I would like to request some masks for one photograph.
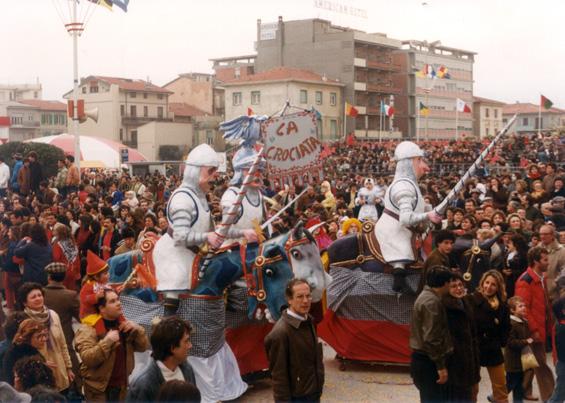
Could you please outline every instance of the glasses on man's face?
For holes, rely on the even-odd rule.
[[[452,289],[462,289],[464,288],[464,284],[460,283],[454,283],[456,284],[451,284],[450,287]]]
[[[294,297],[295,299],[302,300],[310,300],[312,299],[312,295],[310,294],[306,295],[298,295]]]

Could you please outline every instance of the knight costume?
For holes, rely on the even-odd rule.
[[[264,222],[266,218],[266,211],[264,198],[259,186],[248,186],[246,194],[241,203],[240,207],[236,213],[235,219],[230,228],[237,230],[251,229],[255,226]],[[239,151],[235,153],[232,160],[232,164],[234,171],[234,176],[230,182],[230,186],[224,193],[221,199],[221,203],[223,214],[227,214],[229,210],[235,202],[243,184],[245,174],[244,170],[249,170],[253,164],[258,153],[251,147],[242,147]],[[241,240],[241,238],[229,238],[224,242],[223,247],[232,244]],[[265,162],[263,158],[259,163],[259,170],[264,170],[265,166]]]
[[[358,218],[361,221],[365,221],[369,220],[375,222],[379,219],[376,205],[382,203],[383,194],[381,194],[381,188],[376,188],[372,178],[365,178],[364,185],[359,191],[355,200],[355,205],[361,206],[359,211]]]
[[[196,266],[199,246],[206,242],[210,232],[215,231],[205,193],[200,186],[202,170],[219,167],[220,161],[215,151],[209,145],[201,144],[192,150],[188,156],[182,184],[172,193],[167,206],[167,217],[170,230],[157,241],[153,254],[157,283],[157,291],[163,294],[165,302],[165,315],[176,314],[182,294],[196,285],[198,268]],[[195,372],[197,385],[202,395],[202,401],[208,402],[236,399],[246,391],[247,385],[242,381],[236,361],[232,351],[224,340],[223,346],[215,353],[208,357],[189,357],[189,361]],[[242,237],[241,231],[231,230],[227,232],[230,237]],[[196,327],[205,326],[205,323],[193,323]]]
[[[417,182],[418,178],[414,170],[413,159],[424,156],[424,152],[413,142],[403,141],[396,147],[394,157],[397,162],[394,180],[385,192],[383,215],[375,226],[375,234],[381,248],[382,256],[387,263],[393,266],[393,273],[394,279],[393,288],[395,292],[407,291],[405,266],[415,262],[418,257],[414,249],[413,237],[424,232],[430,220],[426,211],[426,205]]]

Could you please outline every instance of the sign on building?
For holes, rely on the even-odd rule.
[[[278,24],[279,23],[276,22],[272,23],[262,23],[260,26],[260,40],[269,40],[276,39],[276,33],[278,28]]]
[[[286,183],[303,185],[315,177],[321,179],[323,174],[322,161],[320,156],[322,145],[317,138],[316,115],[311,112],[301,112],[268,119],[264,127],[266,148],[264,154],[268,164],[268,172],[275,188],[279,187]]]

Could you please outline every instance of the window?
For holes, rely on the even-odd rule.
[[[254,105],[259,105],[260,103],[260,91],[252,91],[251,94],[251,104]]]
[[[331,92],[330,95],[330,105],[332,106],[336,106],[337,102],[337,93],[333,92]]]
[[[131,117],[135,117],[137,116],[136,109],[136,105],[131,105],[130,108],[130,115]]]
[[[503,118],[503,121],[502,121],[504,125],[506,125],[508,120],[505,118]]]
[[[497,119],[498,117],[498,110],[496,107],[494,110],[493,108],[494,114],[494,118]]]
[[[157,114],[159,119],[163,119],[164,112],[163,107],[162,108],[161,106],[157,108]]]
[[[163,94],[157,94],[157,99],[161,100],[165,97],[164,96]]]
[[[119,130],[119,135],[120,141],[124,142],[123,141],[123,130],[121,127]]]
[[[41,116],[41,124],[44,124],[42,125],[46,124],[47,118],[46,120],[46,116],[47,115],[43,114]]]
[[[143,98],[146,99],[148,98],[148,94],[147,93],[143,93]]]
[[[130,98],[136,98],[136,94],[137,95],[135,92],[131,92],[130,94]]]
[[[131,142],[134,147],[137,147],[137,140],[138,142],[137,135],[138,135],[137,130],[132,130],[131,133]]]
[[[338,134],[337,133],[337,120],[330,120],[330,136],[333,138],[337,138]]]
[[[529,125],[528,118],[526,117],[524,118],[523,119],[522,125],[524,126],[528,126]]]
[[[120,116],[124,116],[125,114],[125,105],[120,105]]]
[[[488,118],[489,118],[489,108],[485,108],[485,117]]]
[[[38,92],[36,91],[34,91],[34,98],[37,99],[38,97]]]
[[[322,105],[323,99],[323,95],[321,91],[316,91],[315,96],[315,101],[317,105]]]
[[[307,90],[300,90],[300,103],[305,104],[309,103],[308,102],[308,94]]]
[[[489,128],[485,128],[485,135],[488,136],[489,136]]]
[[[58,125],[59,123],[59,116],[56,114],[54,114],[53,119],[54,121],[54,125]],[[31,117],[30,115],[30,119],[31,121]]]
[[[241,74],[241,70],[240,67],[235,67],[234,72],[234,77],[236,78],[240,78]]]
[[[234,92],[232,95],[233,104],[234,106],[241,105],[242,100],[242,96],[241,92]]]
[[[91,86],[90,89],[90,93],[98,93],[98,89],[99,90],[98,86]]]
[[[87,93],[87,89],[84,85],[82,88],[82,93],[85,94]]]
[[[143,106],[143,115],[144,117],[148,117],[148,108],[147,106]]]
[[[213,145],[214,141],[212,130],[206,130],[206,143],[209,145]]]

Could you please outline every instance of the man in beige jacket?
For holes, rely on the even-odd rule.
[[[130,321],[121,319],[123,315],[119,298],[116,292],[112,290],[105,290],[96,307],[100,317],[93,325],[82,325],[78,330],[75,337],[75,343],[76,349],[81,359],[80,372],[83,379],[85,396],[88,401],[124,401],[127,392],[128,378],[134,367],[134,352],[142,352],[148,349],[148,341],[143,328],[139,325]]]

